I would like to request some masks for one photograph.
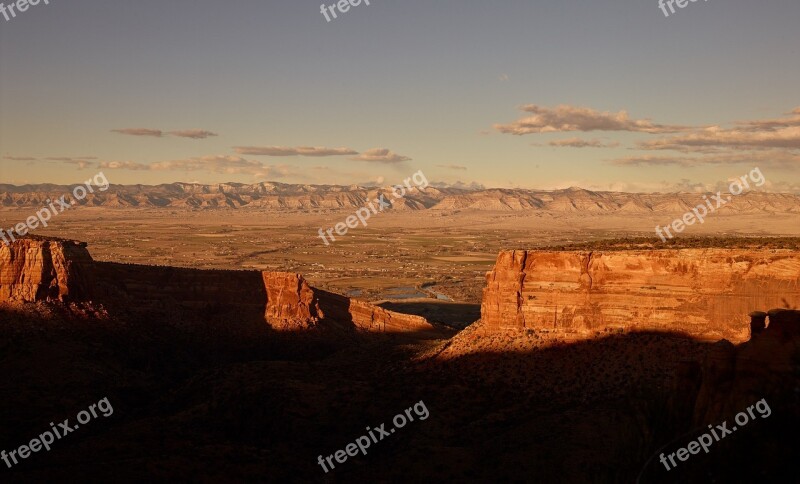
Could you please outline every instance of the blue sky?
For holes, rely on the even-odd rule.
[[[422,169],[430,180],[510,187],[551,188],[571,186],[632,191],[661,191],[710,187],[759,165],[772,191],[800,191],[800,28],[800,1],[699,0],[665,18],[656,0],[597,0],[470,2],[459,1],[371,0],[326,23],[318,1],[187,1],[49,0],[0,25],[0,183],[78,182],[102,169],[113,183],[217,182],[358,183],[379,180],[394,182]]]

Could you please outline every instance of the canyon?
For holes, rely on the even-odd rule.
[[[481,313],[464,329],[439,324],[424,312],[436,299],[393,301],[391,306],[323,290],[294,271],[202,269],[93,260],[86,243],[64,239],[28,237],[0,250],[0,373],[10,376],[0,380],[1,449],[27,442],[51,420],[72,417],[89,402],[108,396],[115,414],[7,472],[8,482],[65,481],[78,470],[93,480],[201,480],[306,482],[320,478],[316,457],[412,403],[424,399],[432,416],[335,475],[337,479],[363,481],[389,468],[401,467],[404,478],[416,475],[473,482],[514,481],[535,475],[544,482],[633,482],[642,474],[648,482],[692,481],[702,477],[779,480],[793,472],[792,457],[796,454],[799,311],[772,308],[797,306],[798,256],[782,243],[749,242],[753,247],[719,247],[621,250],[614,245],[501,251],[490,271],[485,272]],[[763,397],[775,413],[713,451],[668,475],[651,456],[699,425],[718,423]],[[226,465],[235,454],[238,466]]]
[[[172,305],[195,311],[203,311],[225,309],[238,311],[245,315],[259,312],[271,328],[283,331],[300,331],[322,326],[376,332],[443,332],[444,328],[435,326],[419,316],[398,313],[361,301],[311,287],[299,273],[207,270],[111,263],[93,261],[84,243],[74,241],[29,237],[0,248],[0,302],[39,302],[90,303],[94,300],[112,306],[155,306]]]

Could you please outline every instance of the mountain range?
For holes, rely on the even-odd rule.
[[[711,193],[637,193],[593,191],[575,187],[558,190],[505,189],[500,188],[476,189],[429,187],[423,190],[413,187],[401,197],[395,197],[391,187],[286,184],[274,182],[263,182],[255,184],[228,183],[208,185],[204,184],[176,183],[156,185],[112,185],[104,192],[96,191],[77,203],[93,206],[115,208],[272,209],[279,210],[318,211],[361,208],[382,194],[393,210],[488,211],[524,211],[643,214],[668,212],[673,213],[685,212],[705,202],[703,195],[710,199]],[[720,209],[731,213],[800,213],[800,195],[750,191],[737,196],[723,194],[723,198],[729,201]],[[18,186],[0,183],[0,208],[34,208],[43,206],[47,199],[56,199],[71,192],[72,186],[48,184]]]

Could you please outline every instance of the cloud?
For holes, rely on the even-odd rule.
[[[234,147],[236,154],[260,156],[298,156],[317,157],[334,156],[357,155],[358,152],[350,148],[300,147],[265,146],[267,147],[244,146],[246,147]]]
[[[508,81],[510,79],[508,75],[508,74],[503,73],[498,76],[498,80],[499,80],[502,82]]]
[[[126,161],[121,162],[119,161],[104,161],[99,163],[98,167],[105,169],[114,169],[137,170],[150,170],[150,165],[145,164]]]
[[[438,167],[447,169],[458,170],[467,170],[467,167],[459,165],[451,164],[447,164],[449,165],[435,165]]]
[[[44,159],[47,161],[56,161],[76,165],[82,170],[94,165],[94,160],[97,160],[97,158],[92,156],[87,156],[83,157],[48,157]]]
[[[158,129],[140,128],[128,128],[124,129],[116,129],[110,130],[113,132],[126,135],[152,137],[164,137],[168,135],[185,138],[198,139],[205,139],[209,137],[218,136],[216,133],[206,130],[201,129],[179,130],[167,132]]]
[[[352,160],[357,161],[377,162],[382,163],[398,163],[411,160],[411,158],[406,156],[400,155],[390,151],[389,149],[381,148],[376,148],[368,150],[356,157],[349,158]]]
[[[14,161],[36,161],[37,159],[38,158],[26,156],[4,156],[3,159]]]
[[[794,170],[800,169],[800,155],[784,151],[759,151],[755,152],[733,152],[695,157],[689,156],[637,156],[608,160],[612,164],[623,166],[666,166],[670,165],[688,167],[715,164],[738,164],[756,166],[763,166],[775,168]]]
[[[211,137],[218,136],[217,134],[210,131],[199,129],[191,129],[193,130],[172,131],[168,133],[172,135],[178,137],[196,139],[205,139]]]
[[[620,143],[616,142],[604,143],[600,140],[595,139],[589,140],[583,140],[579,138],[570,138],[566,139],[549,141],[549,146],[560,147],[583,148],[589,147],[596,148],[609,148],[618,147]]]
[[[85,169],[94,164],[90,162],[85,160],[66,160],[65,163],[74,164],[78,166],[78,169]]]
[[[161,130],[144,128],[127,128],[123,129],[114,129],[110,131],[113,132],[126,135],[137,136],[163,137],[164,133]]]
[[[205,156],[185,159],[167,161],[154,163],[150,165],[150,169],[156,171],[208,171],[227,174],[257,174],[264,170],[265,166],[261,162],[247,159],[235,156]]]
[[[720,151],[745,148],[750,150],[779,148],[786,149],[800,149],[800,107],[782,118],[736,122],[734,128],[725,128],[718,126],[713,126],[701,129],[697,129],[690,133],[643,142],[638,145],[639,149],[652,150],[670,150],[687,152],[703,150],[710,151],[716,150]]]
[[[629,118],[627,112],[621,111],[616,113],[606,112],[601,112],[588,108],[565,105],[560,105],[554,108],[550,108],[529,104],[519,108],[530,115],[509,124],[495,124],[494,128],[503,133],[517,135],[554,132],[566,132],[577,131],[581,132],[600,131],[624,131],[650,133],[673,133],[685,131],[691,128],[684,126],[676,126],[656,124],[647,119],[637,120]]]
[[[609,163],[621,166],[640,166],[644,165],[653,166],[667,166],[672,165],[691,166],[691,163],[686,158],[676,157],[646,156],[634,156],[630,157],[620,158],[608,160]]]
[[[49,157],[44,159],[51,161],[60,161],[68,163],[72,163],[82,161],[97,160],[97,157],[85,156],[87,157]]]
[[[231,175],[245,174],[258,178],[296,176],[301,176],[291,171],[291,165],[267,165],[259,161],[251,160],[236,156],[213,155],[207,156],[165,161],[146,164],[127,161],[106,161],[99,163],[99,168],[110,169],[157,171],[200,171]]]
[[[787,114],[783,118],[749,121],[741,121],[734,123],[740,127],[740,129],[752,131],[774,130],[777,129],[791,127],[800,127],[800,108],[798,108]]]
[[[685,135],[644,142],[638,145],[639,149],[652,150],[671,150],[688,152],[692,150],[712,148],[741,148],[754,149],[773,148],[800,149],[800,125],[796,127],[763,127],[759,129],[754,124],[743,129],[726,129],[718,127],[711,127]]]
[[[440,181],[435,181],[430,183],[430,186],[437,188],[453,188],[467,190],[485,190],[486,186],[480,183],[476,182],[466,183],[467,182],[458,181],[451,183]]]

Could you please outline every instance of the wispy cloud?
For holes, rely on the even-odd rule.
[[[792,111],[785,114],[785,117],[781,118],[750,121],[739,121],[735,123],[745,130],[760,131],[776,130],[777,129],[793,127],[800,127],[800,108],[797,108]]]
[[[256,146],[245,146],[243,147],[234,147],[235,152],[242,155],[283,157],[294,156],[319,157],[334,156],[342,156],[359,154],[358,152],[350,148],[343,148],[312,147],[304,146],[297,147],[267,146],[262,147]]]
[[[296,173],[293,173],[290,165],[268,165],[256,160],[249,160],[238,156],[213,155],[207,156],[165,161],[146,164],[127,161],[108,161],[100,162],[98,166],[105,169],[160,171],[179,171],[206,172],[230,175],[237,175],[244,174],[263,179],[269,177],[276,178],[288,176],[300,176]]]
[[[735,122],[733,128],[726,128],[715,126],[695,130],[689,133],[639,143],[638,148],[646,150],[670,150],[688,152],[705,150],[706,152],[745,148],[753,150],[778,148],[783,149],[800,149],[800,107],[781,118]]]
[[[193,130],[171,131],[168,133],[177,137],[196,139],[205,139],[209,137],[219,136],[215,133],[207,130],[197,129],[191,129]]]
[[[242,174],[240,173],[254,174],[258,173],[264,169],[264,165],[260,161],[250,160],[235,156],[203,156],[184,159],[166,161],[154,163],[150,165],[150,169],[156,171],[209,171],[218,173],[233,174]]]
[[[800,169],[800,155],[784,151],[759,151],[757,152],[733,152],[701,156],[634,156],[609,160],[610,163],[621,166],[679,166],[688,167],[715,164],[723,165],[727,164],[754,165],[793,170]]]
[[[466,190],[482,190],[486,189],[486,186],[480,183],[474,181],[469,183],[464,182],[460,180],[452,183],[441,181],[434,181],[430,183],[430,186],[437,188],[454,188]]]
[[[800,149],[800,126],[796,127],[768,128],[760,129],[754,125],[743,128],[726,129],[718,127],[711,127],[685,135],[665,138],[643,142],[638,145],[639,149],[652,150],[671,150],[688,152],[694,150],[706,148],[744,148],[751,149],[774,148]]]
[[[631,119],[624,110],[616,113],[608,112],[601,112],[590,108],[565,105],[560,105],[554,108],[544,107],[532,104],[521,106],[520,110],[530,115],[508,124],[495,124],[494,128],[503,133],[517,135],[556,132],[624,131],[648,133],[675,133],[687,130],[691,127],[657,124],[647,119]]]
[[[566,139],[549,141],[549,146],[558,147],[583,148],[612,148],[617,147],[621,144],[618,142],[613,142],[605,143],[602,141],[597,139],[585,140],[578,138],[570,138]]]
[[[83,161],[89,161],[96,160],[99,158],[90,156],[83,157],[48,157],[44,159],[51,161],[58,161],[70,163],[70,162]]]
[[[95,165],[94,161],[99,158],[91,156],[84,156],[80,157],[48,157],[43,160],[48,161],[53,161],[76,165],[80,170],[88,168]]]
[[[399,163],[412,160],[411,158],[406,156],[400,155],[385,148],[376,148],[365,151],[358,156],[350,158],[351,160],[358,161],[385,163]]]
[[[37,159],[38,158],[26,156],[3,156],[3,159],[14,161],[36,161]]]
[[[86,160],[66,160],[63,162],[67,163],[77,165],[78,169],[82,170],[94,165],[95,164],[91,162]]]
[[[157,137],[163,137],[164,134],[163,131],[157,129],[139,128],[125,128],[123,129],[113,129],[110,131],[120,134],[134,136]]]
[[[150,165],[128,161],[103,161],[98,164],[98,168],[109,169],[139,170],[150,170]]]
[[[163,137],[170,136],[194,139],[205,139],[211,137],[218,136],[217,134],[211,131],[202,129],[178,130],[166,132],[159,129],[143,128],[126,128],[122,129],[113,129],[111,132],[132,136],[149,137]]]
[[[467,170],[467,167],[459,165],[452,164],[449,164],[445,165],[436,165],[437,167],[454,170]]]

